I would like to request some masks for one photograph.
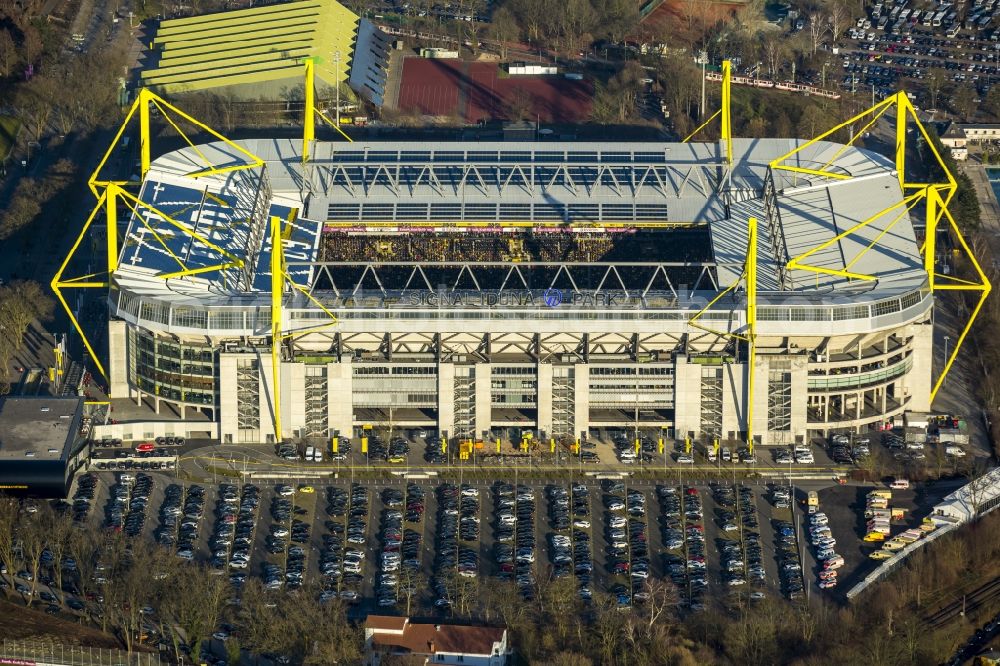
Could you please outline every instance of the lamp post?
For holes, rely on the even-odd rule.
[[[699,109],[699,115],[701,119],[704,119],[705,114],[706,96],[706,83],[705,81],[706,67],[708,60],[707,51],[703,50],[699,52],[697,61],[702,67],[702,71],[701,84],[702,88],[701,93],[701,101]]]

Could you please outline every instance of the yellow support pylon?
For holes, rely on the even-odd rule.
[[[282,307],[285,270],[285,265],[281,235],[281,218],[277,216],[271,216],[271,241],[272,245],[270,266],[271,272],[271,327],[272,341],[271,345],[272,369],[272,393],[275,438],[278,443],[282,441],[282,430],[280,404],[280,348],[282,340],[281,329],[283,308]]]
[[[931,291],[972,291],[980,293],[980,297],[932,389],[929,400],[933,403],[992,287],[947,207],[957,191],[957,183],[905,92],[899,92],[815,137],[771,162],[772,169],[840,180],[851,179],[852,175],[826,170],[838,156],[890,109],[895,109],[895,165],[897,177],[904,196],[900,202],[880,211],[858,224],[789,261],[787,268],[831,274],[850,279],[874,281],[874,276],[851,272],[849,268],[866,252],[877,246],[883,236],[914,207],[923,201],[926,211],[925,239],[922,247],[924,268]],[[897,216],[843,269],[831,269],[803,264],[803,260],[897,209]],[[976,281],[972,282],[939,274],[935,271],[937,227],[944,217],[976,273]],[[867,124],[824,165],[817,170],[785,164],[789,158],[840,130],[867,117]],[[906,139],[911,121],[943,173],[943,182],[928,183],[908,181],[906,177]]]
[[[140,149],[140,177],[144,180],[151,166],[151,147],[152,139],[150,117],[151,108],[156,108],[166,120],[205,163],[206,168],[185,175],[195,178],[264,166],[263,160],[215,130],[176,107],[146,88],[141,88],[137,96],[110,145],[92,174],[88,180],[88,184],[95,197],[99,197],[100,188],[112,183],[122,186],[128,185],[128,181],[117,181],[103,180],[99,178],[100,173],[117,146],[132,118],[138,113],[140,133],[139,141]],[[225,166],[217,166],[212,164],[191,140],[171,116],[175,116],[220,140],[225,144],[246,158],[247,163]]]
[[[754,417],[756,337],[757,303],[757,218],[751,217],[748,222],[748,243],[746,263],[747,331],[746,335],[748,344],[748,375],[747,414],[747,440],[749,453],[753,456],[754,448]]]
[[[310,151],[312,144],[315,140],[315,121],[317,117],[333,127],[349,142],[354,142],[339,126],[336,122],[328,117],[315,106],[315,66],[318,60],[317,56],[303,59],[304,69],[304,102],[302,164],[308,163],[310,156]]]
[[[731,103],[731,64],[730,60],[724,60],[722,64],[721,104],[719,109],[681,141],[687,143],[702,130],[718,117],[721,117],[720,140],[724,145],[727,165],[732,166],[733,161]]]
[[[302,158],[303,163],[307,163],[309,158],[309,153],[311,145],[315,138],[315,92],[314,77],[315,63],[313,58],[306,58],[304,62],[305,70],[305,77],[304,90],[305,102],[303,124],[303,135]]]
[[[745,262],[743,270],[735,282],[715,296],[707,305],[692,316],[687,324],[718,336],[737,340],[747,343],[748,351],[748,387],[745,413],[747,421],[747,441],[750,452],[753,453],[753,418],[754,366],[756,355],[757,291],[757,218],[751,217],[748,221],[748,237]],[[717,302],[728,293],[738,288],[742,282],[746,288],[747,320],[744,333],[717,330],[700,323],[699,319]]]

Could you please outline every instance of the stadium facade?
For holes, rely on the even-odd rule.
[[[246,157],[222,141],[178,150],[154,159],[128,223],[111,281],[109,337],[111,394],[205,415],[222,442],[273,442],[278,419],[282,437],[327,437],[366,426],[421,428],[472,439],[524,429],[569,439],[602,427],[666,429],[675,437],[742,439],[753,411],[752,431],[760,444],[787,444],[826,432],[882,426],[907,410],[930,409],[933,295],[894,162],[854,146],[789,139],[733,139],[731,167],[721,143],[527,143],[315,142],[304,165],[300,142],[264,139],[237,142],[265,164],[206,176],[203,163],[237,164]],[[749,221],[757,221],[755,362],[748,368],[746,263]],[[272,304],[273,220],[278,219],[285,264],[280,311]],[[836,177],[774,169],[771,162],[797,149],[789,163],[836,172]],[[276,339],[281,353],[276,392],[270,358]],[[755,382],[753,410],[747,409],[750,372]]]

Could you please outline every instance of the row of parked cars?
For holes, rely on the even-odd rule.
[[[514,580],[519,589],[526,599],[533,598],[535,591],[535,582],[534,565],[536,557],[535,514],[535,494],[531,487],[521,484],[516,486],[506,482],[499,482],[493,486],[495,514],[494,532],[495,542],[495,556],[499,569],[499,578],[506,580]]]
[[[705,536],[703,524],[704,508],[698,488],[686,487],[681,490],[671,486],[658,486],[657,490],[662,514],[662,523],[667,547],[675,552],[665,554],[665,567],[667,573],[678,587],[684,601],[692,611],[705,609],[701,599],[709,586],[705,553]]]
[[[713,485],[712,492],[717,506],[717,520],[726,536],[718,539],[717,544],[721,559],[723,581],[730,587],[744,586],[752,572],[764,574],[759,549],[759,536],[750,530],[757,528],[756,509],[750,489],[740,485],[739,495],[731,484],[718,483]],[[753,555],[754,561],[750,561],[751,553],[746,550],[747,546],[758,549]],[[741,515],[737,517],[737,510]]]
[[[850,464],[860,462],[867,458],[870,454],[870,440],[866,437],[859,438],[852,442],[851,437],[845,434],[835,434],[830,437],[829,454],[834,462],[840,464]]]
[[[119,485],[125,485],[129,490],[129,495],[127,507],[121,507],[112,511],[116,517],[114,529],[120,529],[116,518],[121,515],[119,511],[124,508],[126,512],[120,527],[127,536],[135,537],[141,534],[145,522],[149,499],[153,485],[153,478],[146,474],[138,473],[133,480],[130,476],[123,475]]]
[[[93,474],[82,474],[77,481],[77,486],[72,499],[72,514],[74,522],[78,525],[84,525],[90,516],[91,504],[94,500],[96,495],[97,481],[97,476]]]
[[[382,494],[383,503],[385,507],[381,513],[380,541],[382,546],[379,561],[379,573],[376,581],[375,593],[379,607],[387,607],[396,605],[398,598],[399,572],[402,565],[403,513],[399,510],[404,500],[404,493],[398,489],[388,488]]]
[[[346,543],[343,553],[340,597],[350,603],[360,600],[361,586],[364,580],[363,568],[367,549],[368,520],[370,508],[369,490],[362,484],[352,484],[348,506],[346,530]]]
[[[451,483],[445,483],[438,487],[438,526],[432,588],[436,595],[435,606],[443,611],[451,608],[454,577],[474,578],[479,575],[478,541],[479,537],[479,490],[465,483],[460,487]]]
[[[835,552],[836,541],[828,524],[828,518],[825,513],[818,512],[809,515],[809,531],[810,541],[815,551],[816,558],[821,564],[818,573],[818,586],[822,589],[831,589],[837,587],[837,570],[844,565],[844,558]]]
[[[323,536],[323,546],[320,552],[318,564],[321,584],[320,601],[328,601],[338,596],[348,603],[356,603],[361,600],[360,588],[364,579],[362,568],[365,558],[364,546],[368,540],[368,489],[355,483],[349,491],[330,485],[326,490],[326,513],[331,519],[325,522],[327,531]]]
[[[791,449],[780,448],[776,451],[775,460],[777,464],[790,464],[794,463],[803,464],[815,464],[815,459],[812,450],[808,445],[797,445]]]
[[[631,464],[636,462],[641,459],[644,462],[650,462],[654,460],[654,454],[657,448],[657,444],[653,439],[646,435],[641,433],[638,437],[639,442],[638,453],[636,450],[636,442],[623,432],[617,432],[612,435],[612,441],[619,461],[623,464]]]
[[[793,523],[787,520],[773,519],[772,524],[775,534],[776,555],[782,591],[790,599],[797,599],[803,596],[804,586],[796,532]],[[790,487],[774,484],[770,489],[771,501],[776,505],[790,505],[792,500]]]
[[[220,487],[216,513],[216,522],[209,544],[213,554],[211,566],[218,570],[224,570],[227,566],[231,570],[230,579],[234,585],[242,585],[246,579],[245,570],[249,567],[257,519],[257,511],[260,499],[260,489],[253,485],[246,485],[241,489],[231,484],[225,484]]]
[[[573,525],[572,534],[572,547],[574,570],[578,580],[580,597],[585,602],[592,599],[592,576],[593,568],[591,534],[591,500],[589,488],[581,483],[574,483],[571,487]]]
[[[176,555],[182,559],[189,561],[194,559],[195,543],[198,537],[200,522],[204,515],[205,489],[198,485],[192,485],[187,488],[181,513],[177,516],[180,522],[176,540]]]

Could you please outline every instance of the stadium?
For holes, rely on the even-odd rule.
[[[931,402],[932,290],[909,213],[915,203],[891,160],[860,148],[822,140],[748,139],[699,143],[530,143],[310,142],[308,160],[298,140],[255,139],[193,145],[152,159],[137,196],[121,194],[128,220],[110,270],[109,374],[111,394],[203,416],[223,442],[260,442],[351,433],[364,426],[425,429],[455,438],[518,437],[523,430],[570,441],[601,428],[646,428],[679,437],[786,444],[834,431],[884,426],[907,410],[928,410]]]

